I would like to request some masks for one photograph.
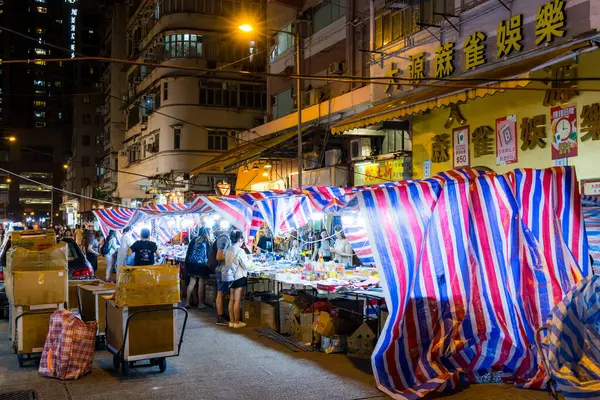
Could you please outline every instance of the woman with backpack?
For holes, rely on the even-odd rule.
[[[186,303],[185,308],[191,308],[190,301],[196,285],[198,283],[198,308],[203,309],[207,307],[204,303],[205,283],[210,273],[208,265],[208,260],[211,248],[210,232],[208,228],[201,227],[198,235],[190,241],[187,251],[184,264],[184,272],[189,278],[189,282],[187,290]]]
[[[101,248],[101,254],[105,257],[107,266],[106,267],[106,275],[105,280],[110,282],[110,276],[111,272],[116,272],[116,257],[118,249],[118,243],[115,230],[110,230],[108,235],[105,240]]]

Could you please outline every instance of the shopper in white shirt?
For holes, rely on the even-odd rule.
[[[240,321],[241,311],[241,302],[247,282],[247,272],[250,266],[249,260],[245,251],[242,247],[244,243],[244,238],[242,232],[238,231],[231,232],[231,243],[225,255],[225,263],[222,272],[222,280],[230,282],[230,291],[229,312],[231,321],[228,327],[237,328],[241,328],[247,325]]]
[[[133,232],[131,231],[131,227],[126,227],[123,231],[120,241],[120,246],[117,252],[116,268],[127,265],[127,256],[128,250],[135,241],[133,237]]]

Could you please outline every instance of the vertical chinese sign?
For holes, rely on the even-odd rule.
[[[552,107],[550,110],[552,135],[552,160],[558,159],[578,156],[577,137],[577,117],[575,103],[569,105]]]
[[[501,118],[496,119],[496,153],[497,165],[503,165],[515,163],[518,161],[517,154],[516,119],[516,114],[512,114]]]
[[[453,136],[454,158],[454,168],[464,167],[468,167],[470,165],[469,144],[469,126],[465,126],[453,129]]]

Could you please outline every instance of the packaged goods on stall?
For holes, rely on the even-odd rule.
[[[362,324],[353,334],[348,337],[347,344],[347,352],[349,356],[354,356],[360,358],[370,358],[374,349],[378,322],[377,320],[371,320]]]
[[[324,336],[342,335],[346,335],[354,331],[359,326],[362,321],[358,322],[358,316],[343,312],[343,310],[332,309],[328,311],[324,311],[319,314],[319,318],[315,322],[314,331]]]
[[[334,335],[330,337],[326,336],[321,336],[321,350],[327,354],[340,353],[345,353],[347,346],[347,335]]]
[[[115,300],[116,304],[120,307],[125,306],[143,306],[167,304],[173,304],[180,301],[179,273],[179,268],[175,266],[157,265],[158,266],[119,267],[117,273],[117,282]]]

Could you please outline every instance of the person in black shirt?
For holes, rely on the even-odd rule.
[[[133,243],[133,244],[128,251],[128,257],[131,253],[135,253],[134,260],[134,266],[141,266],[154,265],[156,260],[161,258],[157,245],[149,239],[150,237],[150,231],[144,227],[141,232],[141,239]]]
[[[267,228],[263,236],[261,236],[257,244],[257,248],[259,249],[261,253],[269,253],[274,251],[274,245],[270,230]]]

